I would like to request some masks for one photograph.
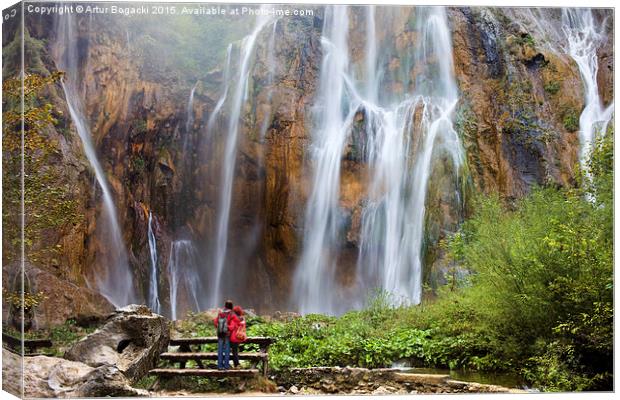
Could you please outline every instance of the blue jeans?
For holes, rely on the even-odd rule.
[[[230,367],[229,361],[230,357],[230,340],[228,336],[224,338],[218,338],[218,369],[229,369]]]

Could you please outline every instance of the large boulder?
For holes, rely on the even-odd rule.
[[[148,391],[132,388],[129,381],[115,366],[103,366],[94,368],[80,362],[71,361],[56,357],[38,356],[36,357],[23,357],[23,396],[27,398],[62,397],[80,397],[78,398],[113,396],[118,397],[141,396],[148,396]],[[21,397],[21,357],[3,348],[3,389],[9,392]]]
[[[46,298],[35,308],[32,324],[35,329],[45,329],[62,324],[69,319],[81,321],[102,319],[114,311],[114,306],[100,294],[93,290],[78,285],[30,263],[26,262],[24,267],[26,292],[33,293],[42,293]],[[3,267],[2,274],[2,279],[8,289],[14,291],[20,291],[22,271],[20,263],[14,263]],[[3,321],[9,320],[9,308],[6,303],[3,308]]]
[[[92,367],[109,366],[115,367],[128,378],[130,382],[135,382],[143,377],[155,366],[160,354],[166,350],[170,339],[170,330],[167,320],[163,317],[150,311],[147,307],[140,305],[132,305],[119,309],[109,317],[101,328],[77,342],[66,351],[64,358],[70,360],[82,362]]]

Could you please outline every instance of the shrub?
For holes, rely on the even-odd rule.
[[[569,109],[564,113],[563,120],[563,124],[566,130],[570,132],[574,132],[578,130],[579,128],[579,118],[577,114],[574,109]]]

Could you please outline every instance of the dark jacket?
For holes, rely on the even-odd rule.
[[[236,326],[235,325],[239,323],[239,320],[236,314],[231,310],[221,310],[218,314],[214,319],[214,324],[217,330],[218,324],[218,319],[221,317],[225,317],[227,321],[228,330],[228,334],[227,337],[230,337],[232,330],[232,328]]]

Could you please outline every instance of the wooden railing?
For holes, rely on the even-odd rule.
[[[53,346],[52,341],[48,339],[23,339],[23,345],[25,349],[24,356],[35,356],[40,354],[35,352],[40,348],[49,348]],[[12,351],[21,354],[22,344],[22,339],[11,336],[3,332],[2,335],[2,342]]]
[[[208,360],[217,360],[218,356],[217,352],[202,352],[202,345],[217,344],[219,338],[215,337],[196,337],[192,338],[179,338],[170,340],[169,346],[180,346],[177,352],[165,352],[160,355],[160,359],[174,364],[178,363],[180,368],[157,368],[150,371],[151,374],[159,376],[220,376],[224,377],[243,376],[250,376],[255,375],[261,372],[263,376],[267,376],[268,372],[268,350],[274,339],[266,337],[250,337],[244,342],[240,344],[239,360],[250,360],[250,367],[246,369],[232,369],[222,370],[205,368],[203,361]],[[258,345],[258,351],[243,352],[250,345]],[[197,363],[198,368],[185,368],[188,361],[193,361]],[[261,369],[257,369],[260,363]]]

